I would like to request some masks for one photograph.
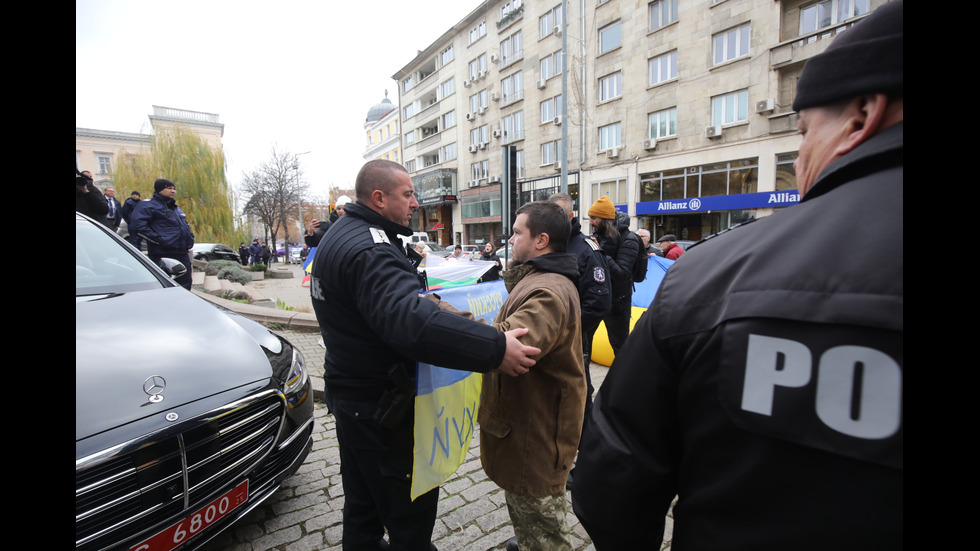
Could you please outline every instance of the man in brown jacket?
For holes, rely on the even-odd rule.
[[[527,204],[518,209],[511,240],[516,267],[502,273],[509,294],[493,325],[503,331],[520,328],[532,329],[522,340],[542,350],[532,370],[518,377],[507,377],[496,371],[486,374],[483,379],[482,398],[478,419],[481,427],[481,458],[484,469],[490,479],[503,488],[517,539],[508,542],[507,549],[536,550],[572,550],[566,518],[568,507],[564,487],[577,450],[585,407],[586,381],[581,339],[581,313],[576,283],[578,272],[576,256],[564,253],[570,230],[569,220],[563,209],[557,204],[541,201]]]

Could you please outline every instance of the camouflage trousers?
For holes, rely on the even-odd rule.
[[[508,510],[521,551],[572,551],[570,536],[571,530],[566,518],[568,513],[568,502],[564,491],[552,496],[542,498],[524,497],[505,491],[505,498]]]

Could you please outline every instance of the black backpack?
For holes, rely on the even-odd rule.
[[[632,281],[637,283],[645,280],[647,274],[648,262],[648,257],[642,245],[642,241],[636,233],[629,231],[625,241],[634,243],[637,250],[637,254],[632,271]]]

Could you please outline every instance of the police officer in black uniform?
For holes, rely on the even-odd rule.
[[[660,549],[665,516],[674,497],[673,549],[748,550],[903,549],[903,5],[893,0],[838,36],[824,52],[809,60],[801,75],[794,104],[803,138],[795,165],[801,202],[692,247],[668,272],[649,311],[638,322],[600,389],[580,449],[572,498],[574,509],[598,550]]]
[[[357,198],[320,242],[312,267],[311,292],[313,305],[327,351],[324,359],[326,400],[336,420],[345,497],[343,551],[389,549],[418,551],[429,549],[436,512],[438,487],[413,501],[409,498],[413,463],[414,381],[416,361],[462,370],[485,372],[498,368],[512,377],[526,373],[539,349],[522,345],[516,338],[527,333],[526,328],[503,333],[483,323],[468,320],[441,309],[438,299],[418,295],[422,287],[417,270],[419,255],[410,256],[398,235],[411,235],[408,224],[418,204],[409,174],[400,164],[376,159],[365,164],[355,182]],[[386,528],[390,541],[382,540]]]
[[[587,389],[585,417],[589,416],[592,406],[592,396],[594,389],[588,367],[590,363],[593,336],[604,316],[610,312],[612,301],[611,280],[609,276],[605,255],[595,239],[582,233],[581,224],[574,214],[574,205],[572,197],[565,193],[556,193],[549,197],[547,201],[559,204],[568,214],[571,225],[571,231],[565,251],[577,257],[579,274],[578,289],[582,318],[582,340],[586,369]]]

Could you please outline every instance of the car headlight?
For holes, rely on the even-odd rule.
[[[288,370],[285,377],[281,379],[284,385],[284,393],[288,396],[301,392],[306,385],[308,378],[305,362],[305,357],[298,348],[292,347],[292,359]]]
[[[279,337],[281,345],[279,352],[265,351],[272,367],[274,376],[278,379],[282,386],[282,390],[292,408],[300,405],[306,400],[308,392],[307,384],[309,379],[305,363],[305,357],[299,349],[290,345],[287,341]]]

